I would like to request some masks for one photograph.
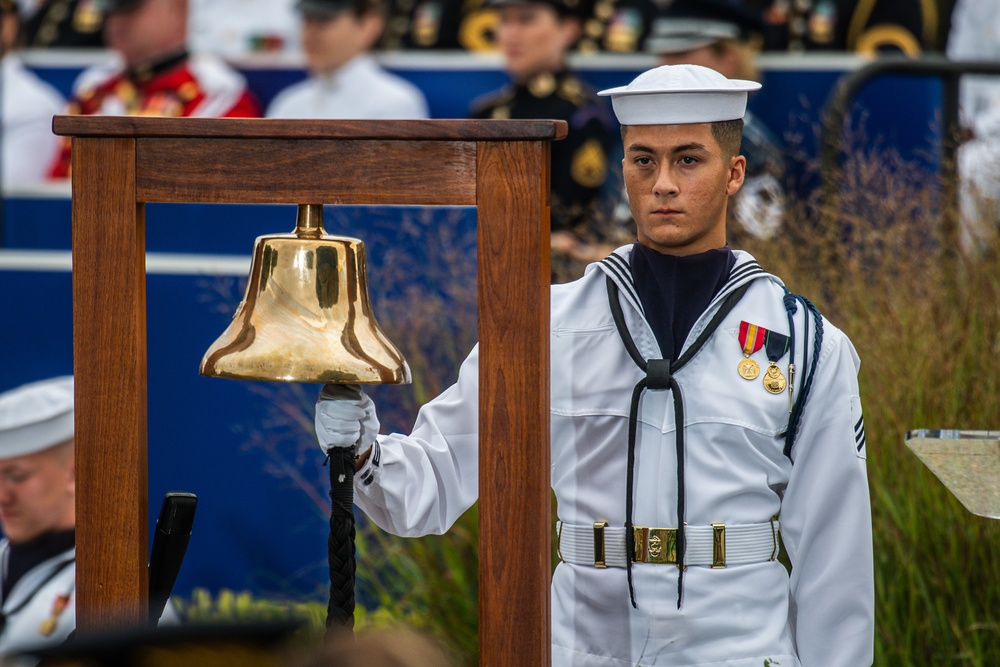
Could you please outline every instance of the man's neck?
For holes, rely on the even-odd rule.
[[[164,50],[156,55],[145,58],[140,61],[126,63],[126,70],[129,74],[129,78],[140,82],[146,80],[174,67],[187,59],[189,54],[185,46],[181,45],[169,50]]]
[[[38,565],[73,548],[75,544],[75,528],[51,530],[24,542],[10,544],[9,557],[6,566],[2,583],[2,594],[5,599],[9,594],[18,580]]]

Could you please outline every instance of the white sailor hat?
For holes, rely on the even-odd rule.
[[[72,439],[74,435],[74,388],[72,376],[63,376],[26,384],[0,394],[0,459],[16,457],[39,452]]]
[[[701,123],[741,119],[745,114],[748,92],[760,89],[761,85],[754,81],[727,78],[713,69],[697,65],[681,64],[660,66],[642,73],[627,85],[600,91],[598,95],[611,97],[614,111],[621,125],[656,125]]]
[[[644,52],[660,55],[682,53],[727,40],[733,40],[748,43],[762,41],[766,26],[759,9],[747,5],[741,0],[674,0],[661,9],[649,32],[643,45]]]

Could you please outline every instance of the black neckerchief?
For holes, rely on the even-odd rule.
[[[675,416],[675,440],[677,460],[677,537],[676,548],[678,572],[678,610],[682,605],[685,539],[683,527],[685,523],[684,428],[683,401],[679,385],[673,375],[682,368],[696,355],[728,314],[745,294],[754,279],[765,274],[754,260],[733,268],[717,297],[718,307],[710,320],[694,342],[674,361],[663,359],[645,359],[638,349],[628,329],[620,302],[618,278],[627,297],[638,308],[643,309],[625,259],[615,253],[601,261],[606,269],[606,281],[610,307],[617,330],[631,358],[646,375],[634,387],[631,399],[627,448],[626,509],[625,513],[627,578],[632,606],[637,608],[631,566],[634,557],[633,504],[633,484],[639,401],[646,390],[669,390],[672,394]]]
[[[75,546],[75,529],[71,529],[52,531],[41,535],[27,542],[18,544],[9,543],[8,559],[2,585],[2,599],[6,599],[17,582],[28,572],[38,565],[50,559],[71,549]]]
[[[676,360],[693,325],[727,282],[736,259],[728,246],[693,255],[681,257],[663,254],[636,241],[630,257],[630,267],[637,292],[646,318],[658,343],[664,359]]]

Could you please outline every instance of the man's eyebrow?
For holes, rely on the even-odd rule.
[[[708,147],[698,142],[693,142],[675,147],[670,152],[676,153],[680,152],[697,151],[707,151]]]
[[[635,152],[656,153],[652,148],[641,144],[633,143],[626,148],[626,152]]]
[[[708,147],[698,142],[692,142],[670,148],[669,152],[674,154],[682,152],[697,151],[708,151]],[[637,143],[633,143],[626,148],[626,152],[641,152],[654,154],[657,152],[651,147]]]

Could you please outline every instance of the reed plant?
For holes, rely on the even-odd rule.
[[[874,535],[876,602],[876,665],[908,666],[963,665],[982,667],[1000,664],[1000,522],[970,514],[905,445],[905,433],[915,428],[1000,430],[1000,251],[995,238],[980,248],[960,248],[961,224],[996,224],[990,221],[962,221],[955,206],[922,169],[886,150],[849,155],[838,175],[835,186],[795,209],[787,234],[765,241],[747,240],[746,245],[766,269],[784,277],[791,290],[811,297],[823,313],[851,338],[862,361],[859,378],[865,417]]]

